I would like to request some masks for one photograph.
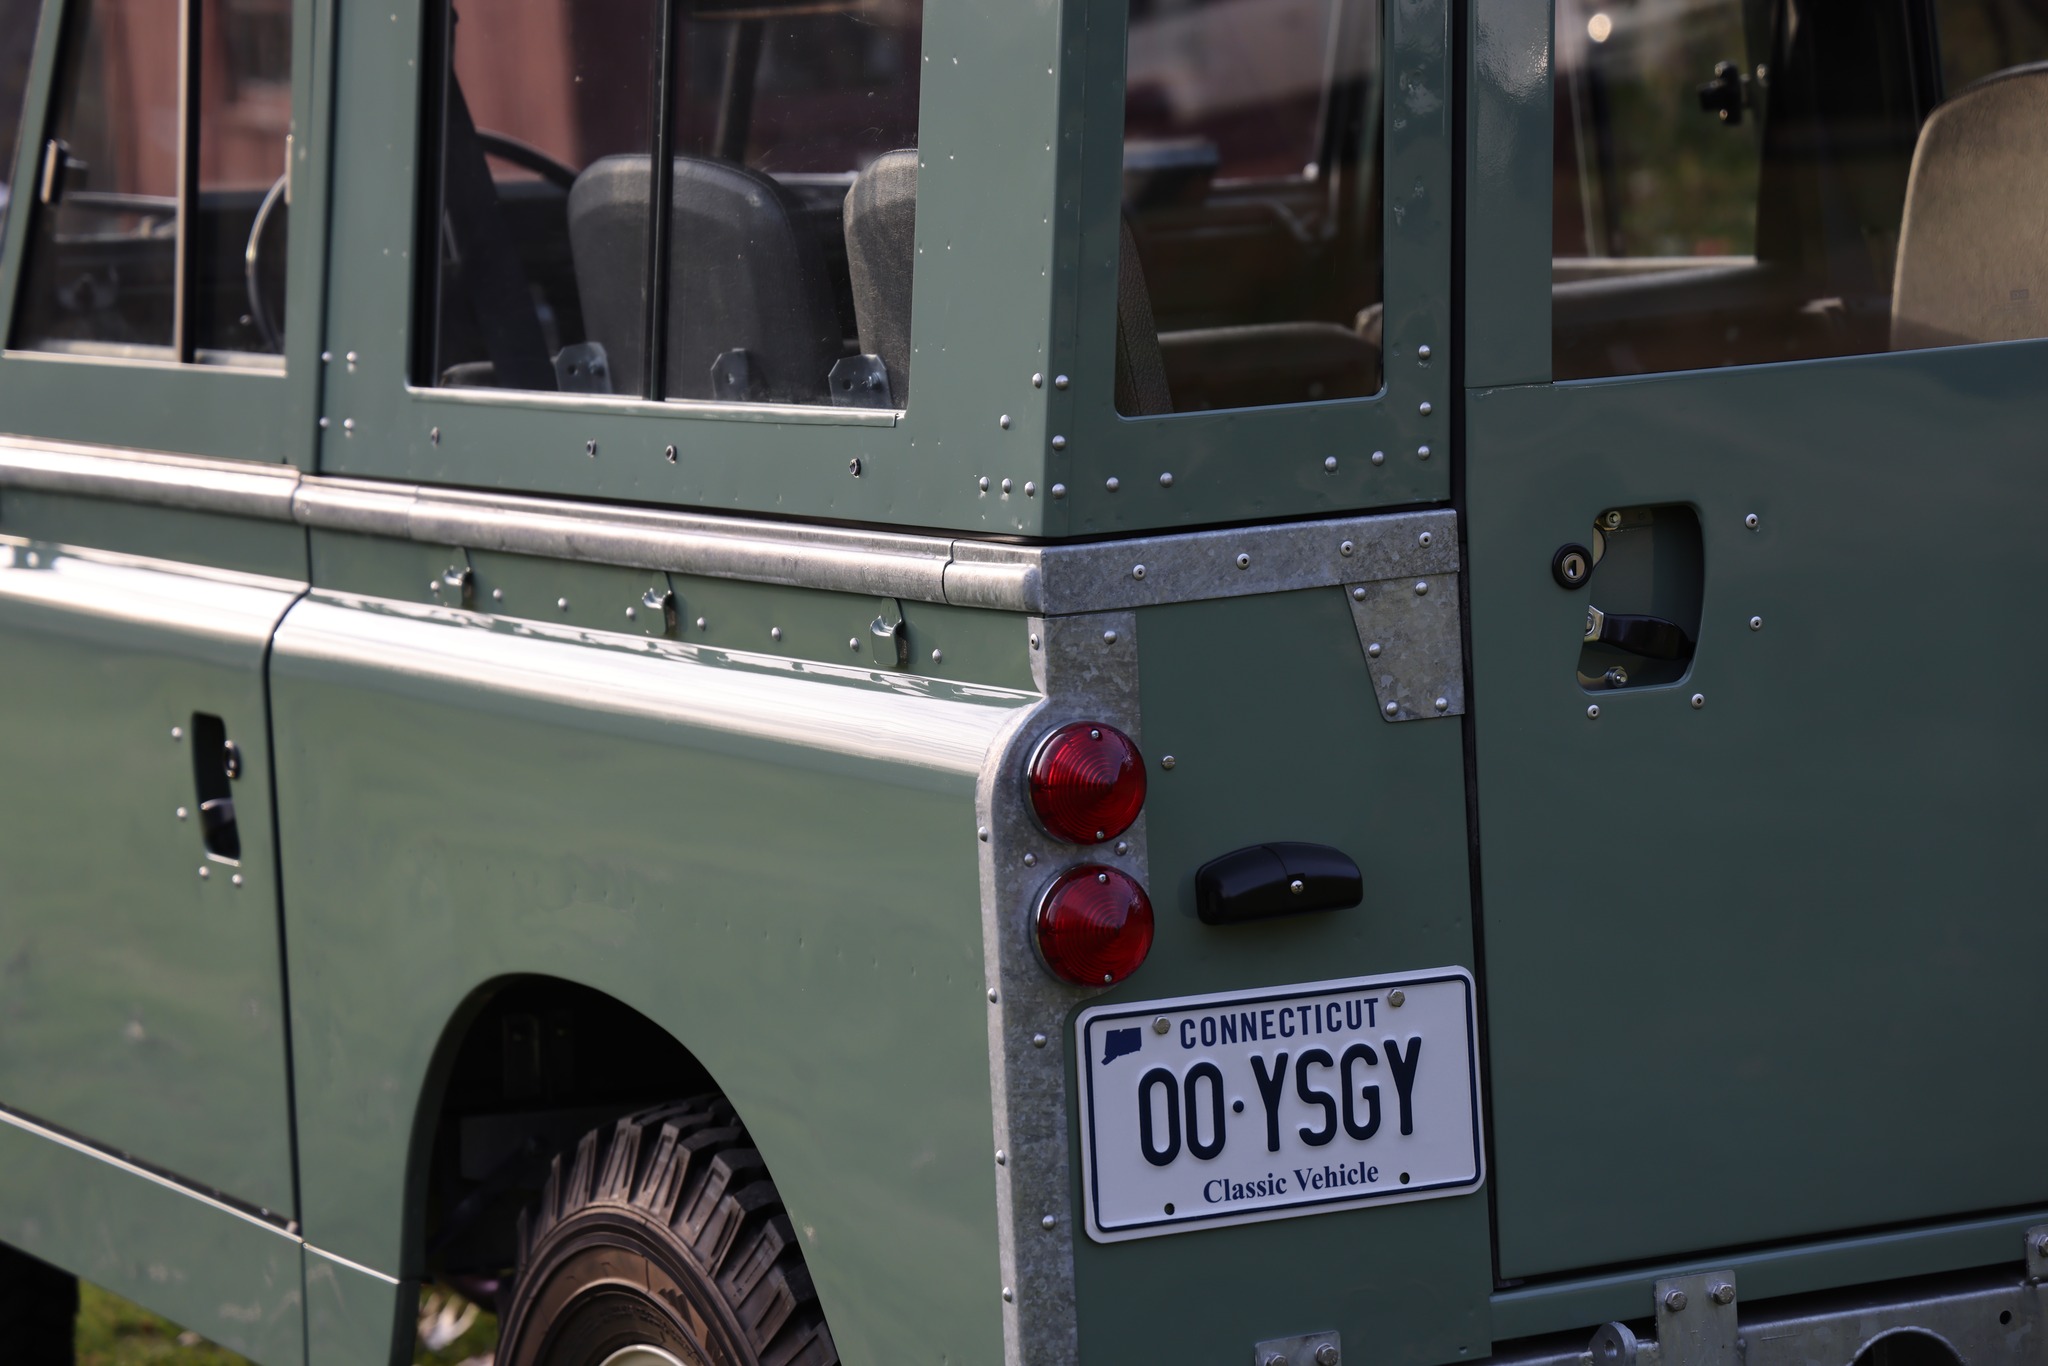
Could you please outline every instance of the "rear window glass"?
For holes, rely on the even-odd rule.
[[[1373,0],[1131,0],[1125,111],[1123,234],[1118,295],[1116,400],[1121,413],[1141,415],[1367,396],[1379,391],[1381,373],[1380,8]]]
[[[429,290],[423,380],[438,385],[731,402],[900,406],[907,398],[922,10],[920,0],[834,0],[730,5],[652,0],[455,0],[440,31],[442,129],[436,153],[435,277]]]

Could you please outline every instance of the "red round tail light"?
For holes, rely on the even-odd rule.
[[[1031,802],[1041,824],[1053,836],[1077,844],[1100,843],[1125,832],[1136,819],[1146,796],[1146,775],[1142,756],[1130,738],[1111,726],[1082,722],[1059,727],[1040,745],[1030,765],[1028,779]]]
[[[1043,962],[1054,975],[1078,985],[1099,986],[1123,981],[1143,963],[1153,942],[1154,914],[1144,889],[1129,875],[1105,865],[1082,865],[1066,871],[1046,890],[1036,916],[1036,939]]]

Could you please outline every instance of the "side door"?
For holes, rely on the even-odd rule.
[[[1484,3],[1475,30],[1464,447],[1477,786],[1500,1278],[1511,1283],[1579,1268],[2005,1210],[2048,1197],[2037,1150],[2048,1099],[2016,1070],[2009,1048],[2037,1029],[2040,965],[2048,959],[2036,856],[2048,819],[2037,680],[2048,661],[2029,600],[2048,563],[2037,527],[2048,404],[2048,258],[2031,239],[2048,161],[2034,20],[1982,0],[1881,7],[1841,4],[1582,5],[1559,0],[1553,34],[1522,6]],[[1554,50],[1553,81],[1523,81],[1531,56]]]
[[[7,346],[0,369],[0,849],[0,1116],[139,1163],[285,1230],[297,1212],[265,676],[270,634],[305,586],[305,535],[289,520],[293,483],[311,451],[317,261],[318,185],[292,208],[287,159],[310,110],[310,6],[76,0],[17,6],[33,44],[0,282]],[[47,1234],[31,1251],[172,1311],[211,1336],[259,1351],[262,1333],[212,1304],[175,1304],[183,1276],[146,1275],[121,1237],[123,1215],[81,1215],[80,1197],[2,1181],[9,1241]]]

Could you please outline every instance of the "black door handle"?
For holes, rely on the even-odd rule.
[[[1648,615],[1604,613],[1595,607],[1588,607],[1584,642],[1604,644],[1645,658],[1665,660],[1690,659],[1695,645],[1682,628],[1670,621]]]
[[[229,861],[239,861],[240,845],[231,785],[242,773],[240,749],[227,737],[224,722],[218,715],[193,713],[190,728],[194,776],[203,845],[209,855]]]

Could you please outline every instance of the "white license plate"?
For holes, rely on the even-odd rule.
[[[1091,1238],[1105,1242],[1379,1204],[1469,1193],[1483,1181],[1475,999],[1471,975],[1459,967],[1103,1007],[1083,1012],[1077,1023],[1086,1215]]]

